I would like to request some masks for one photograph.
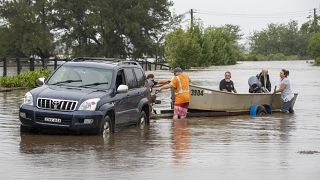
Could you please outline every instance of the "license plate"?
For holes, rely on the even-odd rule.
[[[60,118],[56,118],[46,117],[45,116],[44,121],[48,122],[61,123],[61,119]]]

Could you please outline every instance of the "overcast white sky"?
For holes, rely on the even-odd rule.
[[[320,0],[172,0],[174,4],[172,9],[178,14],[189,12],[191,8],[195,10],[194,18],[200,18],[205,27],[212,26],[220,26],[226,24],[230,24],[239,25],[244,35],[247,36],[257,30],[261,30],[266,28],[269,23],[287,23],[291,20],[298,20],[299,26],[303,23],[308,21],[307,16],[312,15],[313,17],[313,8],[317,8],[317,14],[320,14],[319,8],[320,4]],[[190,21],[190,13],[187,13],[185,19],[185,27]]]

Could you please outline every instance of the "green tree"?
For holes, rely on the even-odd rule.
[[[46,58],[50,56],[53,52],[54,47],[53,44],[53,36],[50,32],[49,24],[47,18],[52,11],[48,10],[49,4],[46,0],[32,1],[18,0],[16,1],[2,1],[0,5],[0,14],[3,19],[3,23],[1,24],[1,28],[0,47],[2,55],[17,56],[24,57],[28,57],[36,55],[42,58]]]
[[[193,39],[201,46],[203,43],[203,37],[204,39],[203,34],[204,36],[203,31],[204,31],[202,25],[198,23],[193,23],[193,24],[187,31],[187,32],[192,38]],[[194,66],[204,66],[207,64],[203,61],[202,54],[201,56],[198,60],[193,62],[194,64]]]
[[[201,56],[201,48],[196,38],[189,33],[179,28],[179,29],[175,30],[175,31],[168,34],[165,39],[165,56],[167,63],[168,61],[170,65],[172,68],[180,66],[183,69],[188,69],[195,65],[200,60]]]
[[[239,33],[240,30],[238,26],[229,25],[225,25],[225,26],[217,28],[212,27],[205,29],[202,47],[202,58],[203,66],[212,65],[218,65],[235,64],[237,60],[240,56],[240,47],[237,43],[237,40],[239,40],[241,36]]]
[[[163,45],[164,33],[180,20],[178,16],[171,15],[170,8],[173,2],[166,0],[159,0],[155,1],[141,0],[130,1],[126,0],[41,0],[34,1],[28,0],[22,0],[8,1],[2,0],[0,3],[0,51],[3,55],[7,55],[27,57],[35,55],[42,57],[48,57],[55,54],[54,52],[58,50],[62,50],[67,54],[77,56],[131,57],[138,58],[148,56],[152,56],[156,53],[162,53],[161,48]],[[155,53],[154,49],[155,47],[159,48]]]
[[[85,54],[110,57],[131,57],[136,58],[152,54],[155,42],[155,39],[160,39],[163,27],[171,20],[169,8],[172,5],[170,1],[166,0],[153,1],[143,0],[128,1],[126,0],[98,0],[94,1],[88,0],[62,0],[55,3],[55,7],[57,14],[57,28],[63,30],[61,41],[67,48],[72,49],[75,55],[81,55]]]
[[[311,37],[308,47],[308,53],[310,57],[314,58],[317,64],[320,64],[320,33],[314,33]]]
[[[298,55],[302,56],[305,55],[306,49],[306,42],[305,37],[306,39],[305,33],[299,30],[298,25],[296,21],[292,21],[287,24],[269,24],[267,29],[263,30],[259,32],[254,32],[254,34],[249,38],[250,42],[251,52],[257,54],[267,55],[274,54],[283,54],[287,56],[292,55]]]

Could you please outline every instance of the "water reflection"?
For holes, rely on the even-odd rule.
[[[180,163],[185,163],[186,161],[189,157],[189,141],[190,133],[188,127],[188,120],[186,119],[180,119],[176,120],[173,120],[173,125],[172,129],[173,133],[172,132],[173,138],[172,136],[173,144],[173,158],[175,162],[175,163],[182,164]]]
[[[84,162],[89,163],[93,163],[99,166],[103,165],[118,169],[118,168],[122,169],[133,170],[137,165],[142,166],[147,166],[152,164],[152,162],[144,161],[141,159],[154,159],[156,154],[160,154],[157,149],[159,142],[154,139],[159,139],[151,126],[147,126],[143,129],[136,127],[131,127],[121,130],[115,134],[106,137],[98,136],[49,135],[37,134],[21,133],[20,152],[24,154],[37,155],[42,158],[30,161],[34,163],[49,164],[48,159],[60,162],[65,165],[72,164],[78,166],[83,164]]]
[[[247,115],[243,116],[220,117],[216,117],[196,118],[189,119],[189,128],[192,128],[192,138],[197,136],[202,137],[213,137],[210,139],[205,139],[205,141],[228,144],[240,142],[267,143],[276,141],[290,142],[290,133],[296,129],[296,122],[295,115],[289,115],[278,113],[273,113],[272,115],[261,117],[251,117]]]
[[[66,152],[71,151],[75,152],[79,151],[81,152],[94,149],[98,149],[102,147],[105,142],[103,137],[99,136],[67,136],[47,135],[31,134],[25,133],[21,133],[20,150],[22,153],[33,154],[58,154],[62,152]]]

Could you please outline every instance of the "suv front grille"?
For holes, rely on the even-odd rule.
[[[39,98],[37,100],[37,107],[43,109],[61,110],[62,111],[74,111],[76,107],[77,103],[77,101],[63,100],[57,99]]]

